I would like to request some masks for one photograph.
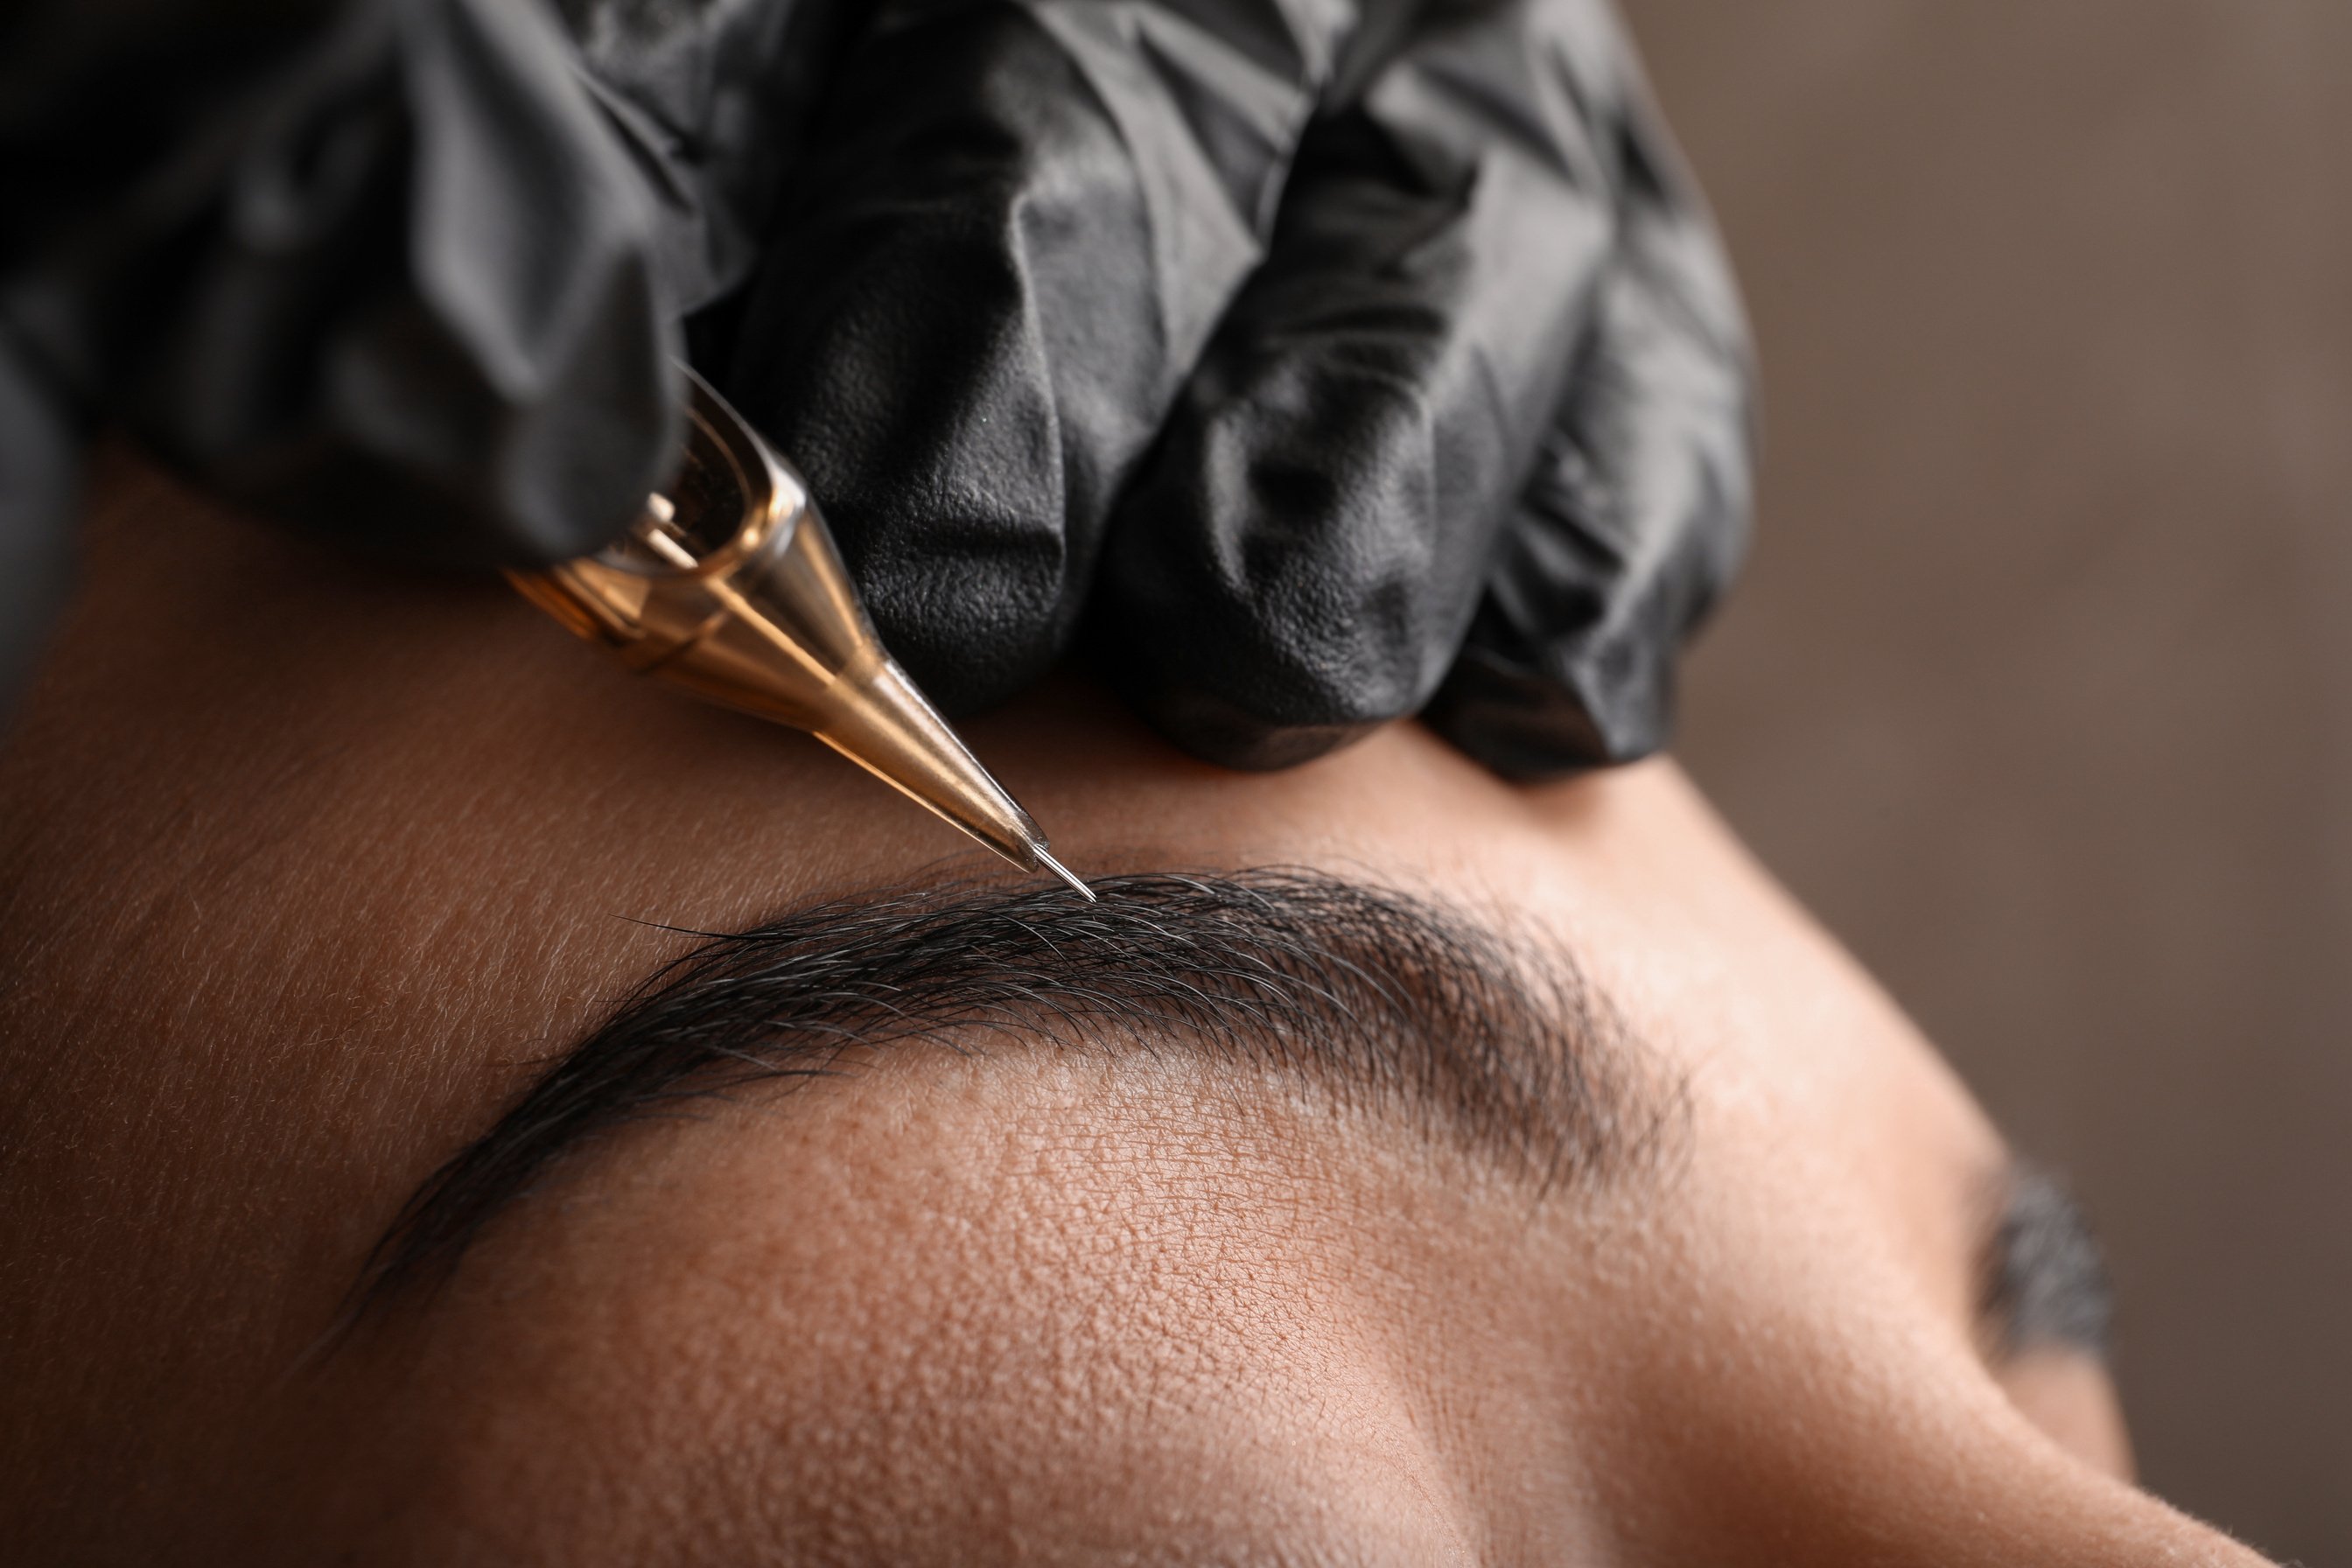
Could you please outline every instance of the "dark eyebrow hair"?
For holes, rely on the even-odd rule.
[[[489,1129],[448,1160],[410,1197],[372,1254],[351,1303],[354,1318],[404,1291],[444,1282],[484,1227],[584,1148],[622,1127],[758,1084],[841,1075],[886,1050],[926,1044],[970,1053],[998,1038],[1068,1050],[1183,1052],[1215,1067],[1290,1074],[1489,1156],[1546,1190],[1651,1165],[1684,1121],[1681,1082],[1659,1071],[1567,954],[1409,895],[1306,870],[1270,868],[1223,876],[1141,875],[1098,879],[1093,905],[1057,889],[950,882],[800,907],[744,931],[692,933],[700,944],[647,978],[590,1035],[549,1065]]]
[[[2102,1252],[2087,1216],[2062,1181],[2046,1168],[2019,1161],[1995,1178],[1993,1216],[1979,1268],[1979,1313],[1995,1356],[2008,1358],[2043,1349],[2063,1349],[2108,1359],[2115,1298]]]

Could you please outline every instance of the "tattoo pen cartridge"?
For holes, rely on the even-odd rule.
[[[709,700],[805,731],[1023,869],[1056,875],[1091,900],[1095,895],[1048,852],[1046,836],[980,763],[882,646],[802,478],[709,385],[688,370],[688,439],[681,469],[667,494],[655,494],[627,534],[604,551],[539,572],[509,574],[518,590],[574,633],[612,648],[625,663]]]

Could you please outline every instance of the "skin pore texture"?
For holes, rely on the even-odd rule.
[[[32,1563],[2142,1563],[2259,1561],[2136,1489],[2105,1374],[2061,1334],[2010,1347],[1980,1310],[2010,1155],[1962,1087],[1907,1022],[1750,861],[1669,763],[1537,789],[1505,786],[1410,725],[1280,775],[1234,775],[1181,759],[1087,684],[1062,683],[965,731],[1082,875],[1294,868],[1405,896],[1571,966],[1647,1136],[1641,1155],[1548,1182],[1377,1097],[1078,1021],[1063,1041],[973,1026],[851,1053],[835,1075],[744,1086],[604,1128],[489,1214],[442,1279],[395,1291],[335,1334],[369,1257],[405,1203],[662,965],[782,911],[957,879],[1013,889],[940,826],[805,739],[698,706],[605,665],[505,590],[354,565],[206,509],[152,473],[114,462],[94,492],[82,595],[0,752],[0,1559]]]

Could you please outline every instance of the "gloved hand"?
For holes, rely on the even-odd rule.
[[[1747,367],[1735,300],[1706,225],[1646,108],[1632,59],[1601,0],[1417,0],[1279,9],[1193,0],[899,0],[844,15],[814,0],[575,0],[567,9],[614,136],[661,210],[650,240],[662,296],[679,309],[721,295],[756,261],[751,293],[696,322],[698,356],[810,476],[888,643],[951,712],[995,702],[1039,674],[1083,630],[1155,722],[1196,752],[1251,766],[1293,762],[1415,708],[1476,756],[1526,774],[1641,755],[1663,739],[1675,646],[1733,567],[1747,512]],[[531,268],[508,267],[481,316],[546,320]],[[464,189],[457,211],[541,210],[520,179]],[[512,115],[478,90],[467,131],[503,153]],[[475,0],[439,0],[404,16],[462,16]],[[614,217],[614,257],[644,237]],[[801,107],[823,105],[803,147]]]
[[[642,174],[582,80],[558,20],[516,0],[32,0],[0,19],[0,715],[34,649],[35,629],[62,591],[79,445],[99,422],[119,424],[158,456],[240,501],[362,548],[458,565],[537,564],[598,548],[625,528],[674,462],[679,426],[675,310],[657,275],[665,226]]]
[[[1604,0],[1370,0],[1281,7],[1197,0],[883,0],[845,41],[784,188],[747,302],[700,325],[697,344],[735,401],[810,477],[887,644],[950,712],[982,709],[1020,689],[1083,635],[1158,726],[1197,753],[1244,766],[1284,765],[1413,710],[1502,772],[1529,776],[1646,754],[1665,738],[1678,644],[1734,570],[1748,500],[1748,373],[1739,308],[1706,219],[1648,104],[1635,62]],[[668,126],[674,188],[761,189],[727,171],[741,142],[692,115],[693,89],[753,56],[740,27],[676,22],[643,0],[581,0],[604,78]]]

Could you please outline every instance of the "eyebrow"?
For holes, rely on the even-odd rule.
[[[492,1125],[446,1163],[408,1200],[373,1252],[354,1294],[353,1315],[446,1279],[484,1229],[582,1152],[624,1127],[763,1085],[848,1075],[884,1052],[929,1046],[970,1055],[998,1040],[1069,1051],[1181,1053],[1217,1070],[1290,1076],[1454,1142],[1528,1179],[1539,1194],[1567,1184],[1612,1180],[1657,1164],[1685,1120],[1681,1082],[1661,1070],[1566,952],[1404,892],[1279,867],[1221,876],[1142,875],[1096,879],[1092,905],[1055,889],[953,882],[810,904],[741,931],[688,932],[699,944],[639,984],[588,1037],[553,1060]]]
[[[2076,1199],[2052,1172],[2026,1161],[2014,1162],[1994,1179],[1991,1220],[1980,1257],[1978,1312],[1990,1349],[1997,1359],[2012,1359],[2038,1350],[2056,1349],[2110,1358],[2115,1292],[2095,1231]]]

